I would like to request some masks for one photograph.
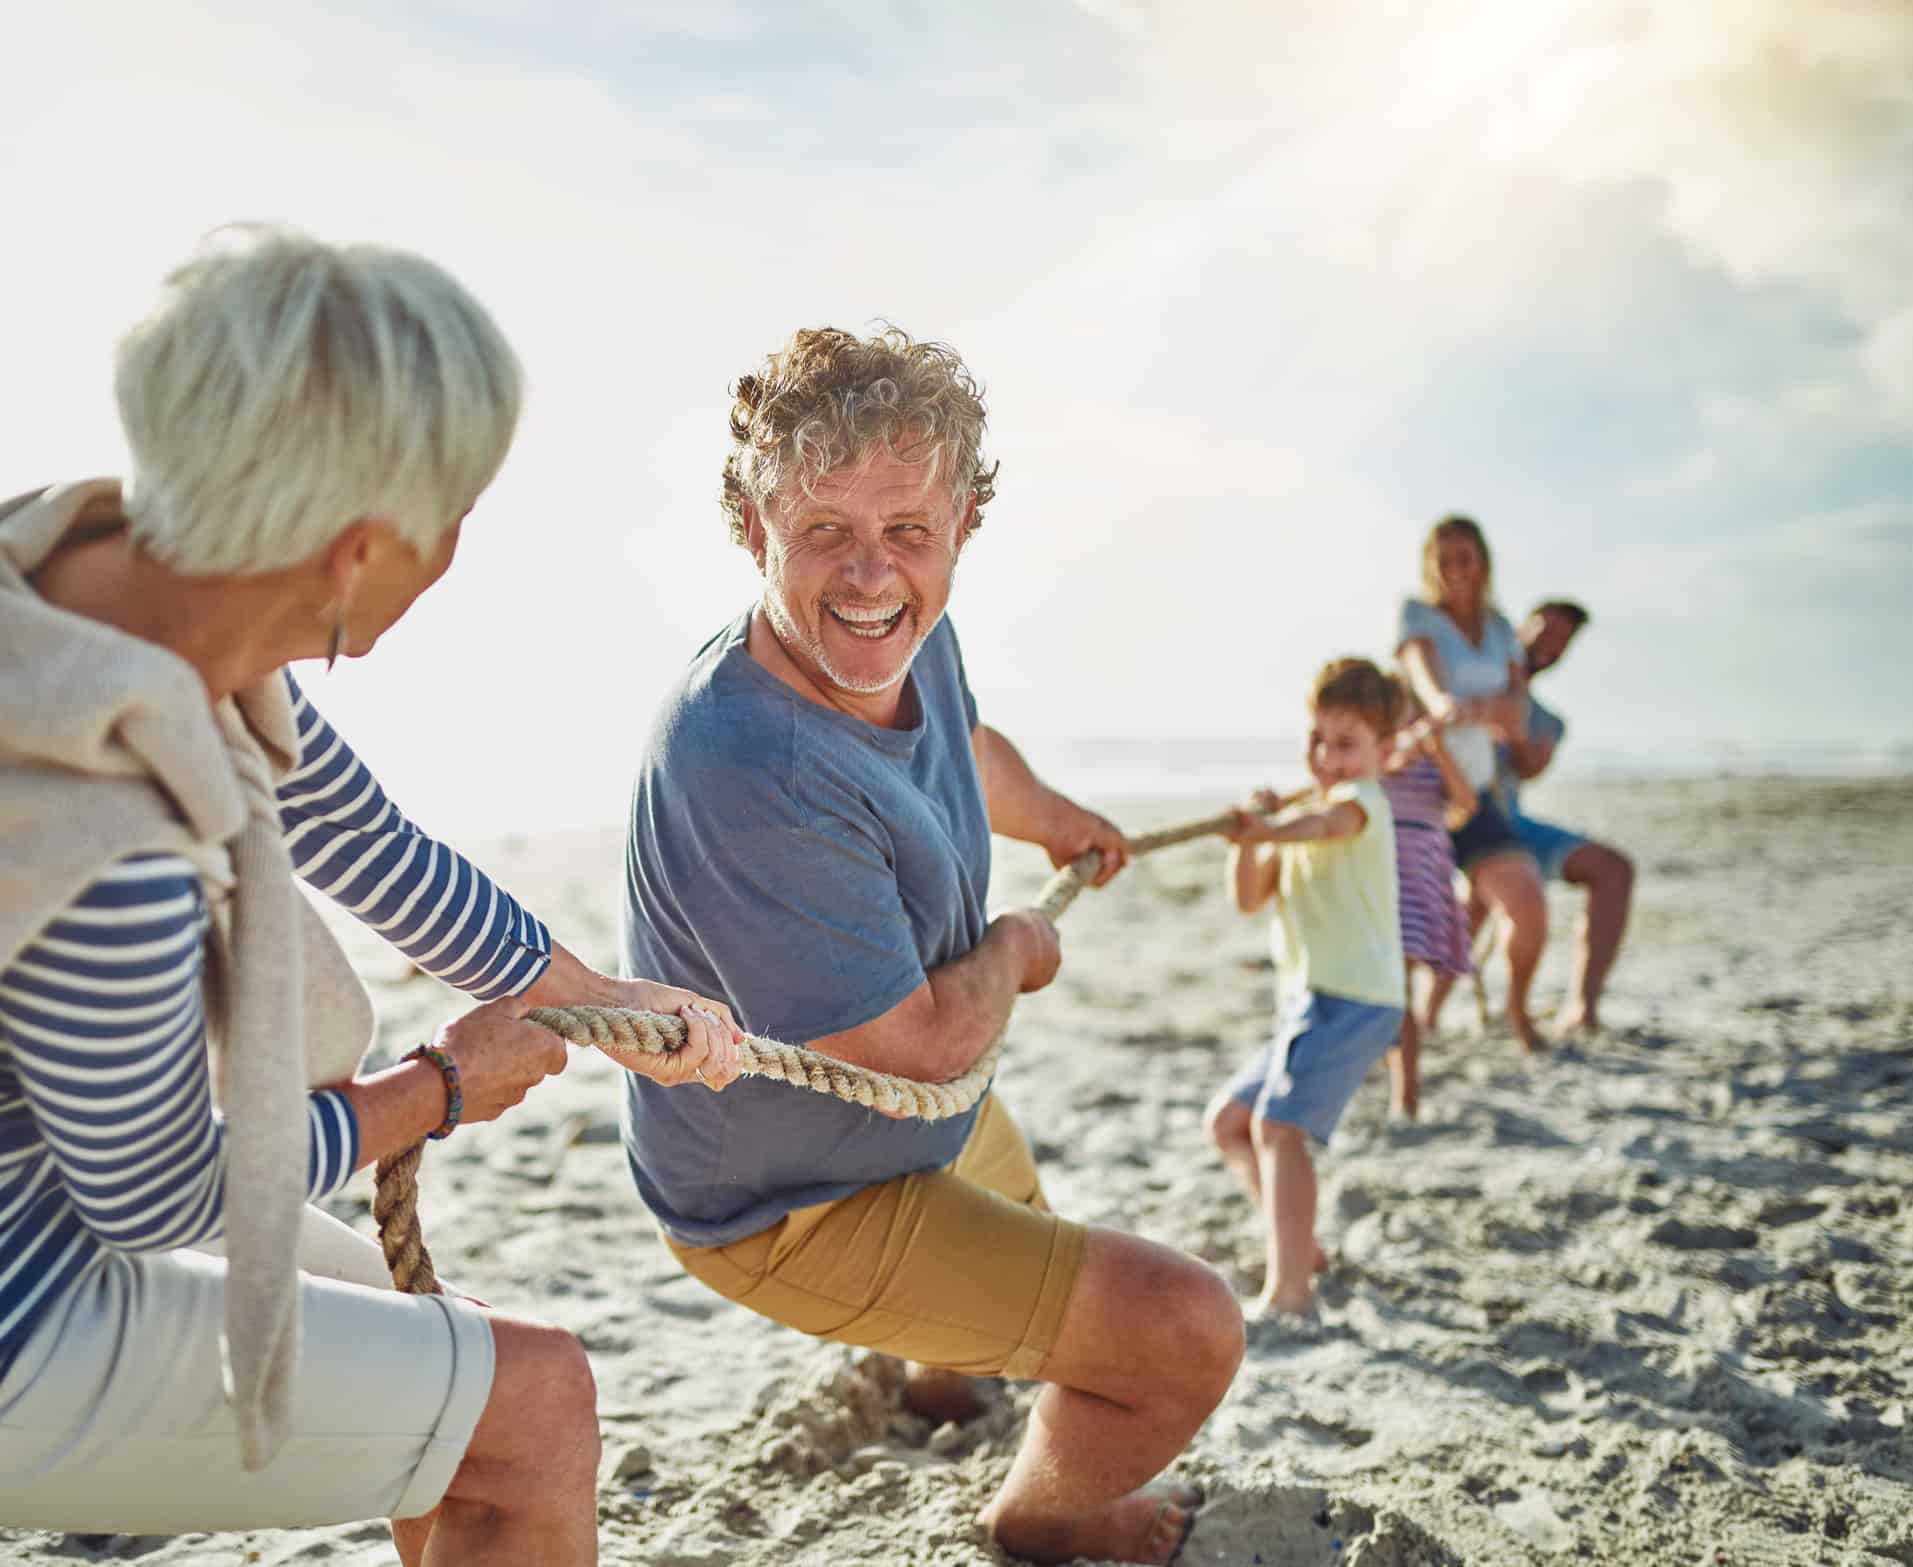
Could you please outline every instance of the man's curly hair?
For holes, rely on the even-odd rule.
[[[910,463],[931,463],[926,479],[946,479],[959,510],[972,498],[976,502],[965,536],[981,525],[983,510],[995,493],[996,465],[985,466],[982,445],[987,415],[981,390],[955,350],[944,344],[918,341],[892,326],[868,339],[834,328],[801,328],[756,371],[737,380],[729,423],[733,446],[724,463],[721,500],[734,543],[747,544],[743,507],[748,500],[761,511],[782,491],[810,494],[823,476],[878,449]]]

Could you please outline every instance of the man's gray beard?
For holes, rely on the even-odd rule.
[[[921,629],[894,677],[875,682],[847,679],[834,667],[821,643],[821,637],[810,638],[788,617],[780,597],[773,590],[773,584],[767,581],[762,601],[765,612],[775,634],[788,650],[801,651],[840,689],[860,695],[879,694],[900,682],[909,671],[935,623]],[[905,614],[921,614],[915,602],[906,605]]]

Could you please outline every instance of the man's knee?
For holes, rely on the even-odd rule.
[[[1595,846],[1600,850],[1602,857],[1602,874],[1606,889],[1611,896],[1618,898],[1630,895],[1634,884],[1636,872],[1633,860],[1623,852],[1608,845],[1600,844]]]
[[[1091,1251],[1078,1287],[1095,1292],[1078,1303],[1085,1335],[1060,1356],[1069,1363],[1045,1365],[1045,1378],[1109,1396],[1201,1418],[1221,1400],[1243,1355],[1244,1330],[1240,1306],[1226,1281],[1209,1265],[1181,1251],[1131,1236],[1098,1230],[1091,1233]]]
[[[1221,1400],[1232,1381],[1244,1353],[1245,1333],[1241,1307],[1229,1285],[1216,1270],[1197,1259],[1175,1252],[1177,1265],[1165,1288],[1150,1303],[1150,1313],[1157,1318],[1171,1352],[1170,1365],[1176,1365],[1192,1399],[1201,1402],[1203,1414]]]
[[[1584,886],[1593,894],[1610,898],[1625,897],[1631,893],[1636,875],[1634,863],[1628,855],[1610,845],[1590,841],[1579,846],[1570,854],[1562,869],[1564,879]]]

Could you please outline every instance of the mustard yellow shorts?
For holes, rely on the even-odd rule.
[[[665,1241],[687,1271],[724,1297],[805,1333],[972,1375],[1033,1378],[1053,1348],[1081,1265],[1087,1231],[1047,1210],[1029,1146],[1007,1110],[990,1095],[959,1158],[944,1169],[901,1176],[832,1202],[797,1209],[764,1231],[720,1247],[696,1247]]]

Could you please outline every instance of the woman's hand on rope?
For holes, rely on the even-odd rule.
[[[461,1124],[491,1121],[521,1102],[530,1089],[547,1077],[562,1071],[567,1063],[567,1047],[561,1038],[522,1019],[523,1005],[514,998],[483,1004],[440,1028],[435,1044],[450,1054],[456,1063],[463,1097]]]
[[[619,1058],[620,1064],[669,1088],[695,1082],[715,1092],[741,1076],[743,1033],[725,1003],[682,989],[642,979],[616,979],[589,967],[562,946],[554,943],[551,963],[539,980],[519,997],[523,1009],[534,1006],[593,1006],[675,1015],[686,1023],[687,1039],[683,1047],[668,1053]]]
[[[1090,886],[1102,887],[1124,868],[1129,858],[1128,842],[1121,830],[1106,818],[1058,795],[1055,818],[1043,843],[1053,868],[1061,869],[1086,852],[1094,850],[1103,857]]]

